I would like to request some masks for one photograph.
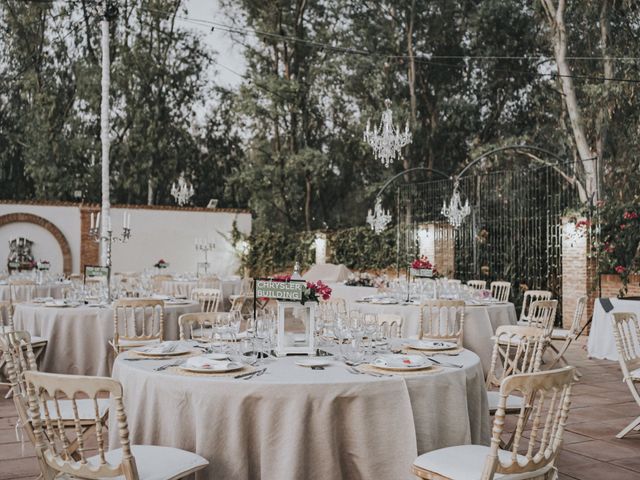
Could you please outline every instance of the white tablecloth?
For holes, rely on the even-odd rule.
[[[198,285],[196,280],[176,280],[167,280],[162,282],[162,293],[168,295],[176,297],[182,297],[191,298],[191,291]],[[230,296],[240,294],[242,281],[238,279],[226,279],[220,280],[222,295],[222,301],[221,306],[224,310],[228,310],[231,303]]]
[[[24,330],[48,340],[48,344],[41,360],[40,369],[45,372],[88,375],[110,376],[111,371],[109,360],[112,348],[108,342],[113,338],[114,328],[113,309],[109,307],[48,307],[30,304],[17,304],[14,316],[15,330]],[[178,318],[180,314],[200,311],[200,306],[195,301],[179,305],[166,304],[165,309],[164,324],[165,340],[175,340],[179,338]]]
[[[463,346],[474,352],[480,357],[483,369],[486,375],[490,368],[493,345],[492,337],[498,327],[504,325],[514,325],[518,322],[514,305],[510,303],[485,306],[467,306],[465,310],[465,318],[463,338]],[[377,313],[396,314],[404,317],[404,337],[417,338],[420,331],[420,307],[416,305],[401,305],[397,304],[387,305],[364,303],[349,302],[349,309],[356,309],[364,313]]]
[[[36,298],[41,298],[50,297],[56,299],[60,299],[64,298],[64,291],[71,288],[71,283],[49,283],[32,286],[33,285],[15,285],[13,286],[16,298],[13,299],[14,301],[21,302],[27,301]],[[10,287],[7,283],[0,285],[0,301],[10,301]]]
[[[593,319],[588,340],[588,355],[592,358],[613,360],[618,361],[618,355],[613,334],[612,313],[617,312],[631,312],[636,314],[640,319],[640,301],[609,298],[614,308],[611,312],[606,313],[602,307],[598,298],[594,301]]]
[[[152,369],[169,361],[165,360],[127,362],[123,353],[116,361],[112,375],[123,384],[125,406],[132,443],[174,446],[198,453],[210,461],[209,467],[197,475],[196,479],[273,480],[295,479],[316,480],[339,479],[409,479],[411,464],[417,455],[438,448],[459,444],[488,443],[490,434],[487,400],[483,374],[478,357],[466,350],[458,357],[447,357],[465,365],[463,369],[444,368],[434,373],[379,378],[349,373],[344,365],[335,359],[324,371],[311,370],[294,364],[298,357],[267,360],[268,373],[247,381],[230,377],[186,376],[170,370],[157,372]],[[116,415],[111,415],[109,432],[111,448],[118,446]]]

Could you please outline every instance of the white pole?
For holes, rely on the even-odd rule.
[[[101,171],[102,177],[102,204],[101,208],[102,214],[100,250],[102,265],[107,265],[107,245],[105,239],[107,235],[108,222],[106,221],[110,216],[110,170],[109,163],[110,141],[110,106],[109,101],[110,79],[109,24],[107,17],[108,0],[104,0],[103,5],[104,10],[101,23],[102,35],[102,80],[101,123],[102,167]]]

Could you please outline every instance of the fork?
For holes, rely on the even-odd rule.
[[[155,367],[155,371],[163,371],[171,367],[179,366],[183,364],[186,361],[184,360],[180,360],[180,361],[168,364],[163,365],[156,368]]]

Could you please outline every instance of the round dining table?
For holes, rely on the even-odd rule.
[[[49,306],[45,304],[24,303],[16,305],[14,316],[14,329],[23,330],[47,340],[48,344],[40,360],[40,370],[44,372],[86,375],[111,376],[112,348],[109,343],[113,338],[114,330],[114,312],[110,305],[96,305],[62,306],[52,302]],[[164,315],[164,339],[176,341],[179,337],[178,319],[181,314],[201,311],[198,302],[181,300],[172,302],[166,300]]]
[[[71,288],[71,282],[53,282],[31,285],[21,285],[19,284],[13,285],[14,293],[14,298],[11,300],[11,286],[6,282],[0,284],[0,301],[7,301],[12,300],[15,302],[22,302],[29,301],[36,298],[46,298],[61,299],[65,297],[65,292]]]
[[[489,414],[483,373],[478,355],[465,349],[459,355],[439,358],[458,364],[463,368],[439,367],[425,371],[376,376],[366,373],[355,373],[335,356],[329,357],[329,364],[323,369],[312,369],[296,365],[299,356],[263,359],[257,368],[266,368],[264,374],[246,378],[213,374],[191,374],[175,366],[157,371],[158,367],[175,364],[175,358],[141,360],[132,352],[120,354],[114,364],[113,377],[122,383],[131,443],[173,446],[194,452],[209,460],[209,466],[196,475],[197,479],[271,480],[290,479],[411,479],[411,465],[417,455],[439,448],[463,444],[488,444],[490,436]],[[119,447],[117,419],[110,416],[110,448]]]

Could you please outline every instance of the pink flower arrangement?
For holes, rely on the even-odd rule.
[[[584,229],[584,230],[588,229],[591,225],[591,221],[586,219],[581,219],[577,221],[575,227],[577,229]]]
[[[425,270],[434,269],[434,267],[425,255],[423,257],[416,259],[411,263],[411,267],[418,270]]]
[[[310,293],[309,299],[313,300],[312,296],[315,296],[317,302],[318,297],[325,301],[329,300],[331,296],[332,290],[328,285],[319,280],[319,281],[315,283],[311,282],[307,282],[307,289]]]
[[[632,220],[637,219],[639,218],[639,214],[637,212],[633,212],[625,211],[623,215],[623,219],[626,220]]]
[[[615,267],[615,272],[619,274],[624,274],[626,272],[626,268],[624,266],[620,265],[619,265]]]

